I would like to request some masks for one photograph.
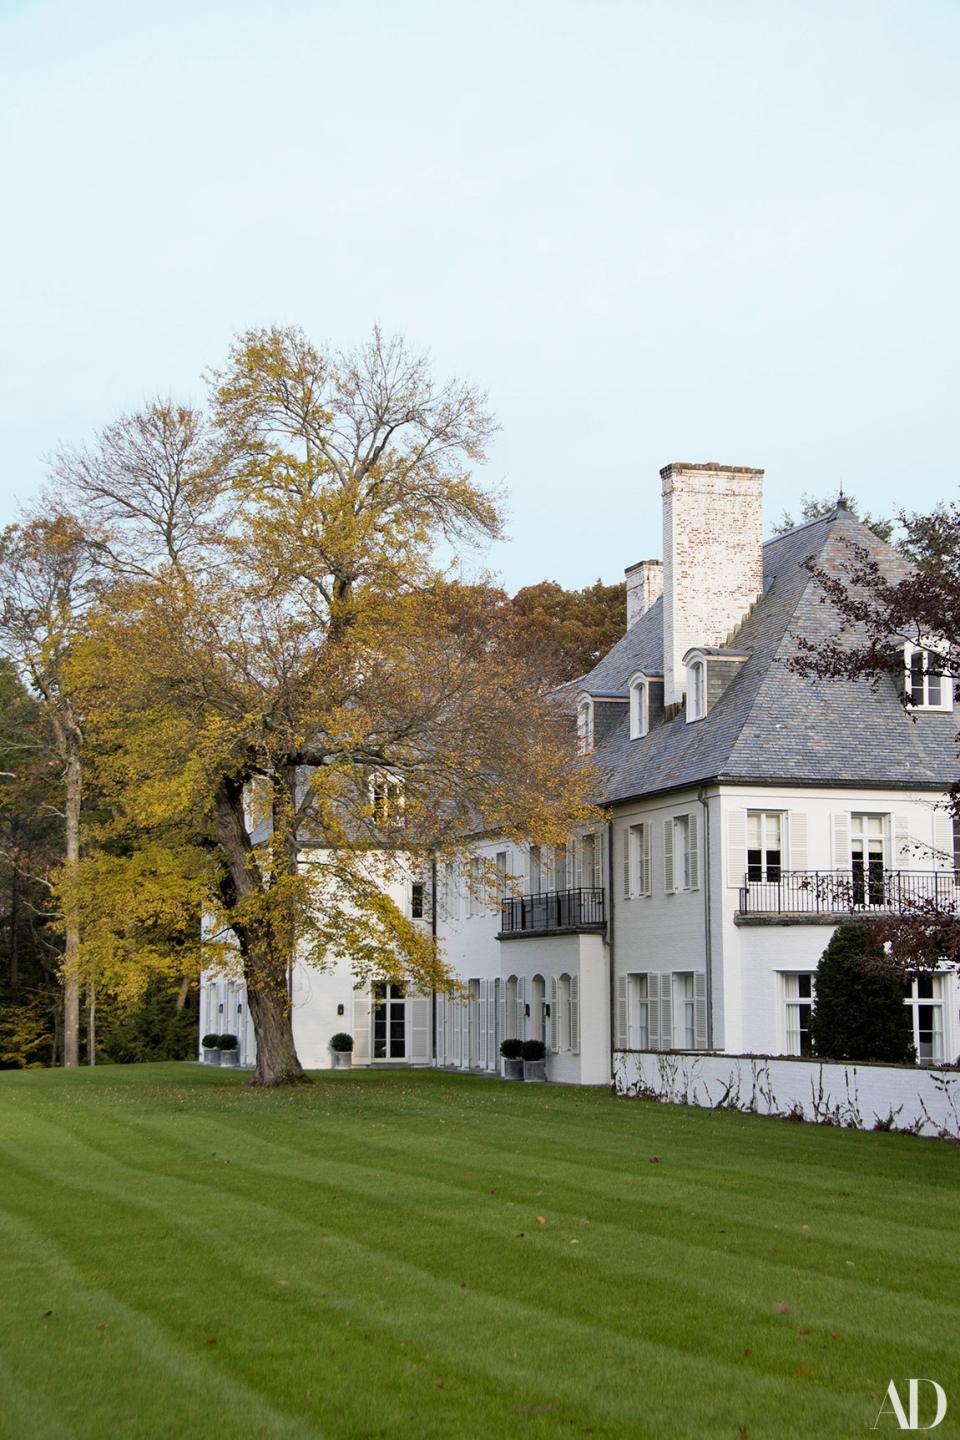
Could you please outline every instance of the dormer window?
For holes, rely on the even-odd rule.
[[[698,720],[706,715],[706,665],[703,658],[695,658],[688,663],[687,672],[686,716],[687,722]]]
[[[578,701],[577,708],[577,748],[580,755],[590,754],[594,747],[594,718],[592,698],[588,695],[582,695]]]
[[[942,673],[937,667],[938,659],[935,649],[913,645],[909,643],[905,646],[905,693],[910,709],[949,710],[953,709],[953,690],[951,677]]]
[[[641,738],[647,734],[649,723],[649,692],[647,680],[643,674],[638,673],[631,677],[629,684],[629,732],[631,740]]]

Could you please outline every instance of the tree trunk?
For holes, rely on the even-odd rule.
[[[254,966],[248,965],[246,969],[247,1001],[253,1022],[257,1048],[257,1059],[250,1085],[269,1087],[306,1083],[309,1079],[299,1061],[294,1042],[292,1026],[292,1010],[286,985],[269,981],[265,984],[252,973]],[[264,961],[263,968],[269,972],[269,961]]]
[[[177,996],[175,1008],[177,1012],[182,1012],[184,1008],[190,992],[192,981],[190,976],[186,976],[182,979]]]
[[[308,1080],[299,1061],[293,1039],[291,1006],[287,985],[287,965],[277,952],[278,946],[236,919],[232,926],[243,956],[248,1008],[253,1022],[257,1048],[257,1064],[250,1084],[265,1087],[299,1084]],[[217,789],[215,807],[218,844],[224,869],[221,875],[221,894],[228,910],[250,894],[263,894],[267,882],[251,846],[244,821],[242,781],[225,776]]]
[[[64,991],[64,1026],[63,1059],[64,1066],[71,1067],[79,1065],[80,974],[79,967],[80,931],[76,889],[80,850],[80,819],[82,792],[82,774],[79,756],[73,752],[66,761],[65,788],[65,871],[67,900],[65,918],[65,950],[62,971]]]

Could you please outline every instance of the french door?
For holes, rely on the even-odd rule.
[[[373,1059],[405,1059],[407,1055],[407,1022],[406,1018],[407,1004],[403,986],[379,982],[374,985],[373,1024]]]

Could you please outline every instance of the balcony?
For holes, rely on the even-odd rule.
[[[501,926],[498,938],[504,939],[522,936],[602,930],[605,926],[604,891],[598,887],[545,892],[504,899],[501,904]]]
[[[746,876],[739,892],[738,923],[750,923],[750,917],[783,917],[784,921],[815,923],[822,916],[825,923],[839,916],[902,913],[915,911],[931,905],[953,909],[960,900],[960,878],[952,870],[930,871],[886,870],[878,866],[866,869],[782,871],[777,879],[757,880]]]

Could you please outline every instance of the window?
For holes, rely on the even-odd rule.
[[[807,1056],[812,1054],[810,1023],[815,993],[815,976],[811,973],[784,973],[782,977],[785,1011],[785,1054]]]
[[[508,898],[510,893],[510,877],[507,864],[508,858],[506,851],[496,852],[495,863],[497,875],[497,893],[501,900]]]
[[[632,676],[629,682],[629,732],[631,740],[645,736],[648,730],[649,716],[649,700],[647,683],[643,675]]]
[[[652,887],[651,882],[651,863],[650,826],[644,822],[627,827],[624,833],[624,892],[625,898],[650,895]]]
[[[934,650],[907,644],[905,648],[905,693],[911,708],[921,708],[945,710],[953,709],[952,679],[934,668],[938,662]]]
[[[628,1024],[627,1037],[628,1049],[650,1049],[650,1007],[649,978],[647,974],[632,974],[627,977],[628,989]]]
[[[747,816],[747,876],[749,881],[779,881],[781,874],[783,816],[779,813],[748,811]]]
[[[529,849],[528,864],[528,880],[529,894],[539,894],[542,890],[542,874],[541,851],[539,845],[531,845]]]
[[[472,857],[469,865],[468,888],[468,915],[472,917],[484,913],[484,877],[483,862],[480,857]]]
[[[703,718],[706,713],[706,669],[705,662],[700,658],[689,663],[687,674],[687,693],[686,716],[688,722]]]
[[[699,889],[698,842],[698,828],[696,814],[688,814],[664,821],[664,888],[669,893]]]
[[[691,1050],[696,1048],[696,1009],[694,976],[692,972],[675,974],[673,978],[674,992],[674,1014],[675,1044],[676,1048]]]
[[[411,887],[411,917],[414,919],[422,919],[424,915],[424,904],[425,886],[422,881],[413,881]]]
[[[602,884],[602,855],[601,836],[595,833],[591,833],[582,837],[579,848],[580,856],[579,874],[577,888],[600,888]]]
[[[879,814],[853,813],[851,817],[851,862],[853,901],[856,906],[871,905],[883,905],[885,896],[884,875],[885,864],[884,843],[887,817]]]
[[[397,777],[380,773],[371,777],[369,791],[372,816],[375,826],[382,827],[390,823],[399,824],[402,820],[402,781]]]
[[[577,705],[577,743],[578,753],[582,755],[589,753],[593,750],[594,745],[593,700],[588,696],[582,696]]]
[[[905,1001],[911,1012],[913,1031],[913,1042],[920,1063],[934,1063],[944,1060],[944,976],[935,974],[926,974],[915,977],[910,984],[910,991]]]

